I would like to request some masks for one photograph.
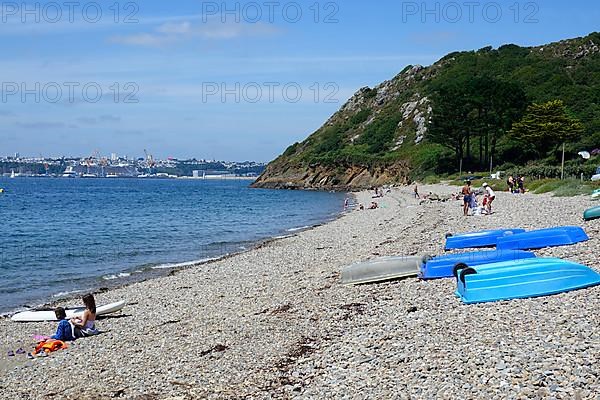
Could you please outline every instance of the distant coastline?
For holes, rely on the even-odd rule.
[[[258,178],[255,176],[242,176],[210,175],[197,177],[189,176],[110,176],[102,177],[98,176],[88,177],[67,177],[61,176],[39,175],[21,175],[12,177],[10,175],[1,175],[0,178],[9,178],[13,179],[18,178],[36,178],[59,179],[141,179],[145,180],[156,179],[156,180],[169,179],[196,180],[241,180],[254,181]]]

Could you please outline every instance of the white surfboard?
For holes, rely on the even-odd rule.
[[[11,320],[15,322],[34,322],[57,321],[54,311],[50,310],[51,311],[26,311],[18,313],[12,316]],[[99,316],[109,314],[119,311],[126,305],[125,301],[122,301],[113,303],[99,307],[98,306],[96,315]],[[85,310],[84,306],[79,308],[71,308],[64,310],[66,311],[67,319],[81,316]]]

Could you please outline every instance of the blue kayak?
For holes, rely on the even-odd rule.
[[[452,235],[453,234],[447,234],[446,239],[445,250],[470,248],[493,247],[497,245],[498,238],[508,235],[526,232],[524,229],[498,229],[496,230],[486,230],[475,232]]]
[[[529,259],[491,264],[461,270],[457,282],[457,291],[462,301],[466,304],[489,302],[550,295],[593,286],[600,284],[600,274],[587,266],[556,258],[531,258]]]
[[[419,273],[420,279],[429,279],[444,278],[456,276],[455,271],[460,268],[464,268],[478,266],[484,264],[495,263],[505,261],[511,261],[535,257],[535,253],[518,250],[510,250],[508,251],[483,251],[437,256],[428,260],[422,264]]]
[[[536,230],[517,234],[504,236],[498,239],[497,246],[497,250],[527,250],[576,244],[583,241],[589,240],[589,238],[583,229],[577,226],[567,226],[565,227],[559,227]]]

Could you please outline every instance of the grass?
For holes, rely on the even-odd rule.
[[[526,180],[525,187],[529,192],[538,194],[551,193],[555,196],[560,197],[569,197],[581,195],[589,195],[594,189],[600,189],[600,182],[581,181],[577,179],[568,179],[564,180],[554,179],[542,179],[540,180]],[[475,188],[480,188],[485,181],[496,191],[508,191],[508,186],[504,179],[499,180],[487,179],[472,180],[472,186]],[[464,186],[464,180],[458,179],[448,181],[448,185],[459,186]]]
[[[423,184],[430,185],[435,184],[439,184],[441,181],[440,177],[439,177],[435,175],[427,175],[422,181]]]

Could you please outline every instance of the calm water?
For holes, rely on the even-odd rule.
[[[342,210],[344,194],[248,189],[249,181],[216,181],[116,179],[66,179],[0,178],[0,187],[6,190],[0,197],[0,223],[3,229],[0,238],[0,313],[27,305],[33,305],[67,294],[135,279],[170,268],[177,264],[207,259],[242,250],[258,240],[291,232],[298,228],[313,225],[333,218]]]

